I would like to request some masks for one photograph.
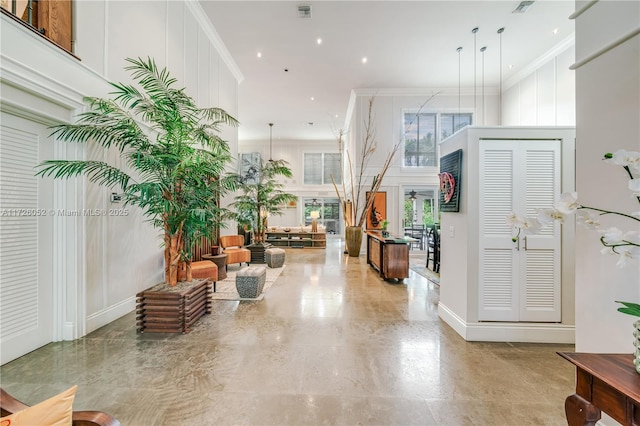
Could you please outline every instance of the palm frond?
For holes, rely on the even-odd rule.
[[[126,189],[131,177],[119,169],[104,162],[96,161],[49,160],[42,163],[43,168],[35,174],[46,177],[51,176],[57,179],[75,177],[81,175],[87,176],[90,181],[110,188],[118,186],[123,190],[127,190]]]

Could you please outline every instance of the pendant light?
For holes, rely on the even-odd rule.
[[[271,163],[275,160],[272,159],[272,133],[273,123],[268,123],[270,128],[270,132],[269,147],[270,148],[269,155],[269,163]]]
[[[413,190],[412,189],[409,193],[410,197],[409,198],[410,200],[415,201],[416,199],[416,197],[417,193]]]

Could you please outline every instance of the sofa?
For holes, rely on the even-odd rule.
[[[222,249],[222,254],[227,254],[226,265],[238,263],[242,265],[243,261],[249,265],[251,258],[251,251],[244,247],[245,240],[243,235],[228,235],[219,237],[219,244]]]

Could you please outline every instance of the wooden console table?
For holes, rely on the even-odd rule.
[[[392,279],[397,279],[401,281],[409,276],[409,244],[417,240],[413,238],[407,237],[402,238],[394,236],[383,237],[380,232],[374,231],[367,231],[367,263],[380,272],[380,276],[385,280]]]
[[[603,354],[558,352],[558,354],[576,366],[576,393],[568,397],[565,402],[565,410],[569,426],[595,425],[601,416],[601,411],[606,413],[617,421],[625,425],[640,425],[640,375],[636,371],[633,362],[634,356],[629,354]]]

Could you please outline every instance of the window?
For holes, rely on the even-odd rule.
[[[310,215],[311,211],[318,211],[321,215],[317,220],[318,224],[326,228],[326,232],[332,234],[340,232],[340,223],[341,209],[339,201],[337,198],[303,198],[303,206],[304,224],[309,226],[312,222],[312,219]]]
[[[473,115],[469,113],[465,114],[454,114],[449,113],[445,114],[440,114],[440,140],[443,140],[464,127],[471,125],[472,116]]]
[[[404,162],[405,166],[436,166],[436,114],[432,113],[405,113],[404,116],[405,141],[404,148],[405,149]]]
[[[3,11],[23,22],[28,27],[44,36],[69,52],[71,52],[71,0],[0,0],[0,5]]]
[[[336,183],[342,183],[341,153],[304,153],[304,185],[313,185],[332,184],[332,175]]]
[[[404,136],[404,166],[415,167],[438,167],[438,154],[437,147],[439,142],[461,128],[471,124],[472,114],[468,113],[463,114],[451,113],[420,113],[405,111],[403,114]]]

